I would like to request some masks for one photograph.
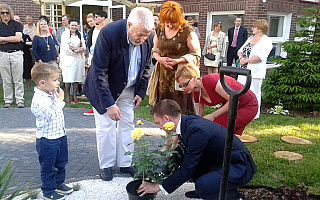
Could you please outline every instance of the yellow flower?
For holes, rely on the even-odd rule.
[[[165,130],[171,131],[175,126],[176,125],[172,122],[168,122],[163,125],[163,126]]]
[[[142,129],[136,129],[131,132],[131,137],[136,140],[138,140],[144,135]]]
[[[142,121],[140,120],[139,120],[135,123],[138,125],[143,125]]]

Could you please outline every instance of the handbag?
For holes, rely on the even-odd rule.
[[[215,60],[215,55],[213,54],[208,53],[204,55],[205,57],[206,58],[213,61]]]

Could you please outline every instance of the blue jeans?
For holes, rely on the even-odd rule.
[[[41,187],[43,194],[49,194],[55,191],[55,189],[65,181],[66,174],[65,171],[65,167],[68,162],[68,152],[67,135],[57,139],[48,139],[43,137],[39,139],[36,139],[36,149],[39,156],[39,161],[41,169],[41,177],[42,185]]]

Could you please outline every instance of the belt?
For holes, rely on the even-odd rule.
[[[0,52],[11,53],[17,52],[22,50],[0,50]]]

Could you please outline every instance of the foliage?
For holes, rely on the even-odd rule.
[[[314,29],[300,31],[295,35],[302,39],[299,41],[292,41],[292,40],[282,43],[281,46],[287,53],[287,58],[282,58],[278,56],[272,58],[274,62],[281,65],[281,67],[270,70],[270,76],[267,77],[262,87],[263,93],[263,99],[265,103],[270,103],[276,106],[280,99],[286,109],[292,109],[308,111],[313,111],[320,110],[320,50],[320,8],[318,7],[304,9],[306,14],[297,22],[302,27],[314,27]]]
[[[12,169],[13,162],[6,161],[0,172],[0,199],[11,200],[15,197],[19,196],[28,192],[29,191],[22,191],[28,184],[29,183],[25,184],[13,192],[10,196],[6,197],[4,197],[6,191],[15,184],[18,180],[18,178],[13,178],[14,173],[16,168]]]
[[[308,189],[307,187],[302,185],[299,185],[295,188],[287,187],[283,184],[281,184],[276,190],[276,200],[301,200],[306,199],[307,195],[308,197],[307,189]]]
[[[154,141],[149,138],[143,132],[141,128],[136,129],[132,131],[131,136],[134,140],[134,144],[135,144],[137,148],[134,152],[126,152],[125,155],[129,155],[133,156],[132,165],[136,168],[137,172],[135,174],[134,179],[138,179],[147,180],[153,182],[158,182],[161,184],[163,179],[168,176],[172,174],[172,172],[176,170],[176,165],[170,157],[178,152],[170,148],[165,148],[161,149],[166,142],[167,141],[173,142],[173,138],[175,138],[172,131],[171,131],[174,126],[173,122],[168,122],[167,126],[163,126],[170,135],[169,137],[162,136],[161,143],[160,141],[159,149],[154,149],[156,146]],[[144,125],[143,124],[140,120],[136,122],[138,126]]]
[[[270,114],[274,114],[279,115],[277,114],[288,115],[289,113],[289,111],[288,110],[284,110],[283,107],[282,103],[279,101],[279,105],[275,105],[275,106],[268,110],[266,111]]]

